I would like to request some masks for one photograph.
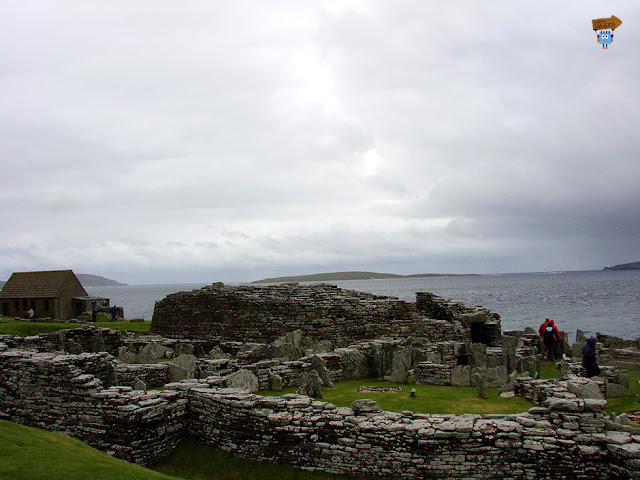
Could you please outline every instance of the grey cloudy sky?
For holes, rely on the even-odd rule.
[[[128,283],[243,281],[269,276],[340,270],[366,270],[406,273],[442,272],[485,273],[595,269],[640,259],[640,114],[640,3],[624,1],[461,1],[433,2],[411,0],[253,1],[0,1],[0,280],[17,271],[64,268],[107,276]],[[607,51],[600,48],[590,20],[615,15],[623,21]]]

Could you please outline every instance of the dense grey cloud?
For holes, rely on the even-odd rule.
[[[476,273],[586,269],[639,260],[640,215],[639,162],[640,65],[635,59],[640,43],[640,7],[626,1],[506,2],[325,1],[149,2],[0,2],[0,184],[1,192],[0,280],[14,271],[57,268],[107,275],[129,283],[250,280],[273,275],[359,269],[406,273],[438,272]],[[616,15],[623,21],[609,50],[600,49],[590,19]]]

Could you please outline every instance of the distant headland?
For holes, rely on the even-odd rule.
[[[640,261],[636,262],[628,263],[624,264],[616,265],[612,267],[606,267],[603,269],[604,271],[613,270],[640,270]]]
[[[76,274],[76,276],[80,282],[84,287],[91,286],[127,286],[128,284],[118,282],[114,280],[106,278],[101,276],[88,274]]]
[[[438,277],[465,276],[479,276],[476,274],[442,274],[432,273],[405,275],[386,273],[355,271],[349,271],[347,272],[337,272],[310,274],[304,275],[268,278],[251,282],[254,283],[270,283],[293,282],[317,282],[332,281],[355,280],[382,279],[403,278]]]

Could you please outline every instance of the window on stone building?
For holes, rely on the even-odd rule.
[[[35,300],[31,300],[30,303],[31,309],[32,307],[35,311],[36,304]]]
[[[43,300],[44,307],[44,311],[49,311],[49,300]]]
[[[16,311],[20,310],[20,302],[17,300],[14,301],[14,306]]]
[[[26,312],[27,308],[27,300],[23,300],[22,302],[23,310],[25,310]]]

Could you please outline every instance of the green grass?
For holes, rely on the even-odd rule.
[[[339,407],[350,407],[353,400],[365,398],[376,401],[383,410],[396,412],[411,411],[415,413],[434,414],[509,414],[525,412],[536,405],[521,397],[516,396],[508,398],[499,397],[499,388],[487,388],[488,399],[481,399],[475,387],[460,387],[406,384],[396,384],[377,379],[361,379],[337,383],[333,388],[324,388],[322,400],[332,403]],[[358,386],[399,386],[403,388],[402,392],[381,393],[375,392],[358,392]],[[296,387],[286,388],[283,392],[264,391],[259,393],[265,395],[279,395],[296,392]],[[415,398],[410,397],[411,388],[417,389]]]
[[[614,412],[618,414],[625,412],[634,412],[640,410],[640,403],[637,402],[638,398],[637,395],[640,395],[640,384],[637,383],[640,379],[640,369],[628,370],[629,378],[629,387],[625,389],[625,396],[617,398],[609,398],[606,410],[608,414]]]
[[[112,329],[117,330],[131,332],[141,334],[148,334],[150,329],[151,323],[150,321],[140,322],[123,321],[113,322],[109,321],[107,322],[101,322],[100,321],[96,322],[97,327],[98,326]]]
[[[545,359],[541,362],[540,375],[540,379],[547,379],[560,378],[561,374],[561,370],[556,367],[556,363]]]
[[[348,480],[365,479],[370,477],[337,475],[301,470],[285,464],[273,464],[240,458],[213,448],[201,445],[196,440],[186,440],[163,461],[152,467],[153,470],[187,480],[341,480]]]
[[[87,480],[167,480],[175,478],[116,459],[86,445],[80,441],[66,436],[0,420],[0,478],[16,480]]]
[[[65,329],[79,328],[82,325],[78,323],[60,323],[38,322],[31,322],[9,319],[5,317],[0,320],[0,334],[7,334],[25,336],[37,335],[43,333],[50,333]],[[99,321],[94,324],[90,323],[88,324],[117,330],[133,332],[141,334],[145,334],[149,332],[151,322],[137,322],[123,321],[119,322],[103,321]]]
[[[366,479],[362,477],[339,476],[301,470],[287,465],[266,463],[240,458],[213,448],[200,445],[194,440],[186,440],[164,460],[150,469],[141,467],[109,456],[77,440],[64,435],[0,420],[0,478],[15,480],[171,480],[179,479],[188,480],[276,480],[347,480]]]

